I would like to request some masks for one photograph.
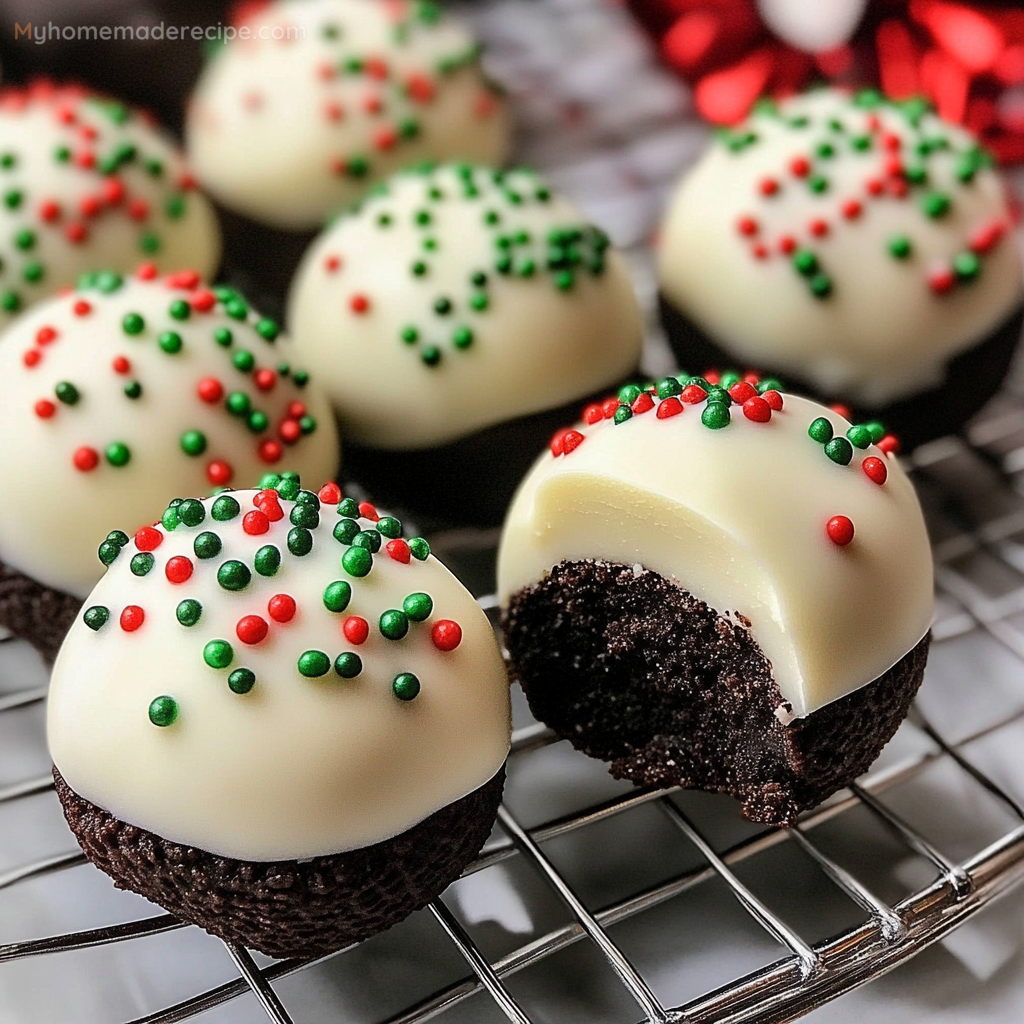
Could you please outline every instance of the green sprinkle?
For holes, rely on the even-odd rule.
[[[207,440],[204,434],[197,430],[189,430],[182,434],[180,440],[180,446],[185,453],[191,456],[197,456],[202,454],[206,450],[207,444]]]
[[[203,652],[204,661],[210,668],[221,669],[228,667],[233,659],[233,648],[227,640],[216,639],[208,642],[205,646]]]
[[[102,564],[106,566],[110,566],[120,553],[121,547],[108,541],[104,541],[98,548],[98,556]]]
[[[132,400],[135,400],[142,396],[143,390],[141,383],[137,381],[130,381],[123,389],[125,396]]]
[[[732,404],[732,397],[724,387],[715,384],[708,389],[707,402],[721,404],[727,407]]]
[[[674,377],[667,377],[658,381],[656,387],[656,393],[660,400],[679,395],[683,391],[682,384]]]
[[[763,394],[767,391],[772,390],[779,392],[783,391],[784,387],[781,381],[773,377],[763,378],[755,387],[759,394]]]
[[[433,609],[433,600],[427,593],[417,592],[407,596],[403,602],[403,610],[408,619],[414,622],[421,622],[426,620],[430,615]]]
[[[468,327],[462,326],[455,329],[452,336],[452,341],[454,346],[459,349],[465,349],[471,346],[474,340],[474,332]]]
[[[243,321],[247,318],[249,310],[247,304],[238,297],[231,297],[224,305],[224,309],[226,314],[233,319]]]
[[[825,192],[829,187],[829,180],[821,175],[811,175],[808,180],[808,185],[811,191],[817,194]]]
[[[308,678],[316,678],[327,674],[331,667],[331,661],[326,653],[316,650],[307,650],[299,657],[297,665],[299,673]]]
[[[808,435],[814,440],[823,445],[828,443],[833,437],[834,431],[831,423],[826,417],[817,417],[810,425],[808,429]]]
[[[36,236],[34,232],[29,229],[22,229],[17,232],[14,237],[14,244],[20,250],[24,251],[32,248],[36,242]]]
[[[438,365],[441,360],[442,356],[440,349],[437,346],[431,345],[424,348],[421,352],[421,360],[427,365],[432,367]]]
[[[179,524],[176,506],[169,506],[163,513],[161,517],[161,524],[169,531],[173,532]]]
[[[415,326],[408,325],[408,326],[401,328],[400,335],[401,340],[407,344],[415,344],[419,339],[419,332]]]
[[[376,524],[376,530],[383,536],[393,539],[401,536],[403,527],[401,521],[394,517],[390,516],[383,516]]]
[[[264,317],[258,320],[254,327],[255,331],[263,338],[269,342],[274,342],[280,334],[280,327],[276,321],[270,318]]]
[[[336,511],[339,515],[357,518],[360,514],[358,503],[352,498],[344,498],[339,504]]]
[[[17,209],[22,203],[24,197],[22,192],[18,190],[12,190],[5,193],[4,200],[6,206],[10,209]]]
[[[352,594],[352,589],[350,584],[344,581],[334,581],[327,586],[323,593],[323,604],[331,612],[340,613],[348,607]]]
[[[112,466],[121,467],[127,465],[131,457],[131,452],[127,445],[121,442],[113,442],[105,448],[105,456],[107,460]]]
[[[265,545],[257,550],[254,557],[254,567],[257,573],[264,577],[273,577],[277,572],[281,563],[281,554],[279,549],[272,545]]]
[[[826,159],[833,157],[835,154],[835,148],[833,144],[829,142],[823,142],[816,147],[816,154],[819,158]]]
[[[381,614],[379,621],[379,628],[382,635],[389,640],[400,640],[407,635],[409,628],[409,618],[403,610],[390,609]]]
[[[313,544],[313,537],[309,530],[300,526],[296,526],[291,529],[287,536],[287,546],[290,553],[295,556],[300,557],[307,555],[312,550]]]
[[[17,292],[6,290],[0,297],[0,306],[7,312],[13,313],[18,311],[21,306],[21,299]]]
[[[300,490],[299,480],[291,478],[286,474],[282,474],[282,479],[277,488],[279,495],[286,500],[295,500]]]
[[[934,192],[928,194],[923,197],[920,204],[922,210],[929,218],[936,219],[943,217],[950,211],[952,204],[950,197],[944,193]]]
[[[740,374],[734,371],[727,371],[720,376],[719,387],[727,391],[735,384],[741,380]]]
[[[217,582],[223,589],[234,592],[244,590],[250,584],[252,576],[251,572],[246,564],[234,558],[223,563],[217,568]]]
[[[86,626],[94,631],[98,631],[106,624],[109,619],[109,609],[104,606],[97,605],[89,607],[83,614],[83,620]]]
[[[351,679],[356,677],[362,672],[362,662],[358,654],[351,652],[344,652],[339,655],[335,661],[334,666],[335,671],[338,676],[345,679]]]
[[[225,404],[228,412],[232,415],[239,417],[247,416],[251,408],[251,401],[248,395],[242,392],[232,392],[227,398]]]
[[[35,284],[41,281],[45,275],[45,269],[43,265],[36,260],[25,265],[22,271],[22,278],[29,284]]]
[[[981,270],[981,261],[977,255],[970,251],[965,251],[956,255],[953,260],[953,269],[959,279],[965,281],[969,281],[975,279],[979,274]]]
[[[194,552],[199,559],[207,559],[215,557],[220,554],[222,547],[222,542],[220,537],[215,533],[207,531],[198,535],[195,539],[193,546]]]
[[[872,145],[872,140],[870,135],[866,134],[861,134],[852,137],[850,141],[854,150],[862,152],[869,150]]]
[[[153,725],[160,727],[169,727],[176,721],[179,713],[179,707],[177,701],[172,697],[163,695],[154,699],[150,704],[148,710],[149,719]]]
[[[365,577],[371,570],[373,561],[371,553],[363,548],[354,546],[347,548],[342,557],[342,565],[345,571],[350,575],[357,578]]]
[[[723,403],[714,402],[706,405],[701,415],[701,420],[702,424],[710,429],[720,429],[729,425],[731,421],[731,416],[728,407]]]
[[[451,313],[453,308],[453,305],[450,299],[446,297],[439,297],[434,304],[434,310],[439,315],[447,315]]]
[[[246,423],[249,430],[254,433],[260,433],[268,427],[269,423],[269,417],[263,411],[255,410],[249,413]]]
[[[844,466],[849,464],[853,455],[853,447],[849,440],[843,437],[833,437],[825,446],[825,453],[829,459],[838,464]]]
[[[875,421],[870,421],[865,425],[870,435],[872,443],[878,443],[885,435],[885,429],[882,423]]]
[[[139,335],[145,328],[145,320],[140,314],[132,312],[125,315],[122,321],[122,327],[125,333],[129,335]]]
[[[186,499],[178,506],[176,510],[179,520],[187,526],[192,527],[198,526],[205,520],[206,512],[202,503],[196,499]]]
[[[232,355],[232,363],[235,368],[241,372],[249,373],[255,365],[255,357],[251,352],[237,348]]]
[[[176,609],[176,616],[178,621],[182,626],[189,627],[195,626],[200,620],[202,615],[202,606],[199,601],[192,599],[187,599],[180,602]]]
[[[343,544],[351,544],[353,540],[360,532],[360,528],[358,524],[355,520],[349,518],[345,518],[338,521],[334,528],[333,533],[336,540]]]
[[[410,701],[416,698],[420,692],[421,686],[417,677],[413,673],[404,672],[396,676],[393,681],[392,688],[395,695],[399,700],[406,701]]]
[[[555,276],[554,283],[557,289],[564,292],[572,289],[574,282],[574,276],[571,270],[562,270]]]
[[[231,329],[224,327],[219,327],[214,332],[213,336],[216,343],[222,347],[230,347],[233,341],[233,335]]]
[[[191,306],[189,302],[183,299],[178,299],[173,301],[169,307],[168,312],[173,319],[183,321],[188,319],[191,315]]]
[[[289,519],[292,525],[309,529],[315,529],[319,524],[319,513],[318,509],[311,506],[297,503],[293,507],[290,513]]]
[[[222,495],[214,501],[211,512],[213,519],[220,522],[230,521],[239,515],[240,511],[240,506],[237,500],[228,495]]]
[[[867,448],[872,442],[871,433],[865,425],[852,425],[846,432],[846,437],[854,447],[862,450]]]
[[[409,546],[412,556],[418,560],[422,561],[426,560],[430,553],[430,548],[428,543],[424,538],[416,537],[409,540]]]
[[[888,242],[888,251],[894,258],[902,260],[909,258],[912,254],[913,248],[910,238],[905,235],[901,234],[892,237]]]
[[[473,310],[479,312],[487,309],[489,303],[489,299],[487,295],[483,293],[476,293],[470,297],[470,305]]]
[[[251,691],[256,681],[255,673],[251,670],[246,668],[239,668],[230,673],[228,680],[228,685],[231,691],[237,694],[245,694]]]
[[[832,279],[826,274],[822,273],[818,273],[811,277],[808,283],[812,294],[817,298],[822,299],[827,297],[831,294],[833,287]]]
[[[370,529],[361,532],[353,538],[353,545],[364,548],[374,554],[378,552],[382,543],[380,533],[375,529]]]
[[[795,252],[792,258],[793,265],[799,273],[805,276],[809,276],[813,274],[818,270],[819,264],[818,259],[815,253],[806,249],[800,249]]]
[[[620,404],[616,409],[613,418],[614,423],[617,425],[621,424],[632,418],[632,411],[628,405]]]
[[[643,389],[635,384],[628,384],[619,389],[617,396],[619,403],[625,405],[630,405],[643,393]]]

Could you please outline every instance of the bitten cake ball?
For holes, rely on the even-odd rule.
[[[127,280],[110,271],[85,277],[76,291],[45,301],[12,324],[0,338],[0,476],[17,483],[17,495],[0,511],[0,622],[53,656],[76,609],[103,572],[95,551],[104,561],[117,555],[119,542],[108,537],[110,506],[135,530],[151,521],[154,502],[231,485],[250,485],[272,466],[288,466],[326,480],[336,473],[340,459],[336,427],[327,402],[293,358],[291,347],[272,320],[258,316],[232,288],[206,286],[196,272],[182,271],[161,278],[149,263]]]
[[[641,318],[625,263],[603,234],[532,170],[500,171],[464,163],[402,172],[324,232],[308,252],[293,285],[287,318],[298,350],[327,389],[350,447],[350,474],[393,504],[415,503],[441,515],[469,521],[500,522],[516,484],[550,436],[591,394],[616,386],[637,369],[642,343]]]
[[[996,391],[1020,336],[1024,280],[1005,190],[990,157],[964,129],[941,121],[922,101],[890,102],[874,91],[854,95],[823,89],[759,110],[748,122],[723,134],[680,183],[663,224],[658,259],[664,323],[683,366],[746,364],[775,372],[824,400],[850,402],[863,416],[881,419],[910,446],[958,428]]]
[[[113,99],[78,88],[43,82],[26,89],[8,88],[0,91],[0,184],[5,225],[0,236],[0,321],[67,286],[73,285],[82,273],[102,267],[126,273],[146,258],[165,271],[194,266],[203,276],[213,274],[220,262],[220,236],[215,215],[207,200],[195,190],[195,183],[175,145],[145,115]]]
[[[479,46],[459,24],[442,14],[441,7],[425,0],[285,0],[270,4],[244,25],[249,37],[232,41],[212,60],[198,84],[187,118],[188,151],[202,183],[228,208],[260,222],[293,231],[316,229],[328,213],[364,194],[371,185],[404,166],[428,159],[470,159],[501,163],[507,147],[507,127],[501,103],[479,70]]]
[[[314,494],[288,473],[263,479],[260,488],[171,502],[156,526],[117,536],[115,557],[69,633],[54,667],[48,710],[48,736],[57,788],[68,821],[87,856],[116,881],[219,936],[278,957],[322,955],[385,929],[437,896],[480,850],[494,822],[510,743],[510,688],[492,628],[472,597],[418,537],[406,538],[400,521],[347,498],[333,482]]]
[[[584,752],[610,762],[612,774],[639,783],[696,788],[733,794],[751,820],[784,825],[864,772],[899,726],[923,677],[933,605],[933,575],[929,543],[917,497],[876,423],[854,424],[815,402],[773,389],[772,382],[730,375],[714,386],[703,378],[666,378],[645,390],[635,387],[584,411],[584,422],[559,433],[523,483],[507,518],[499,551],[498,581],[511,664],[535,715]]]

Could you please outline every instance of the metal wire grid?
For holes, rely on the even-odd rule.
[[[568,922],[490,963],[443,898],[429,905],[439,926],[469,967],[465,977],[389,1018],[386,1024],[411,1024],[433,1018],[478,993],[486,993],[510,1022],[529,1024],[532,1020],[504,983],[510,975],[527,970],[577,942],[590,942],[601,954],[636,1005],[635,1019],[651,1022],[776,1022],[792,1019],[897,966],[946,934],[1024,878],[1024,807],[963,753],[970,744],[1022,720],[1020,710],[949,744],[916,708],[911,718],[933,743],[933,748],[864,779],[824,805],[804,815],[795,829],[767,829],[717,851],[694,820],[673,799],[673,791],[640,788],[526,829],[505,805],[501,806],[495,838],[466,870],[468,876],[511,858],[521,858],[540,874],[569,912]],[[1024,589],[993,600],[957,566],[967,554],[982,553],[1024,578],[1024,400],[1008,391],[965,438],[943,440],[917,453],[912,469],[929,510],[942,517],[946,534],[936,545],[938,591],[959,609],[935,622],[936,646],[972,630],[981,630],[1024,661]],[[716,878],[782,950],[776,962],[680,1006],[666,1007],[612,936],[615,924],[638,916]],[[597,909],[589,908],[543,850],[546,843],[644,805],[655,806],[703,857],[704,865]],[[957,766],[1007,809],[1019,824],[969,858],[955,863],[885,802],[886,792],[914,778],[942,758]],[[736,866],[783,843],[795,843],[864,914],[861,924],[827,941],[809,944],[764,904],[736,874]],[[826,853],[814,836],[817,827],[862,807],[908,849],[932,864],[932,883],[890,906]],[[134,1020],[129,1024],[174,1024],[252,991],[270,1020],[282,1024],[293,1021],[274,984],[321,961],[283,960],[261,968],[244,948],[224,944],[241,977]],[[0,973],[5,962],[136,940],[188,926],[166,913],[142,920],[0,945]],[[19,866],[0,875],[0,890],[84,864],[80,851],[70,851]],[[516,731],[511,758],[529,758],[556,739],[543,725],[534,724]],[[5,807],[53,789],[50,778],[32,778],[0,789],[0,838]],[[45,688],[32,688],[0,698],[0,715],[45,700]],[[966,458],[971,464],[969,483],[954,469]],[[977,486],[981,471],[989,474],[989,490]],[[483,598],[481,604],[494,616],[494,599]],[[991,494],[998,493],[997,517],[992,516]]]

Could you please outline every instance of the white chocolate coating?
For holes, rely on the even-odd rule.
[[[735,405],[729,426],[714,431],[701,424],[702,405],[690,405],[673,418],[657,419],[654,409],[616,426],[609,420],[575,428],[586,438],[570,455],[543,454],[517,492],[507,518],[499,551],[498,588],[503,603],[564,560],[603,559],[654,570],[724,614],[738,613],[750,620],[752,633],[771,663],[780,691],[792,710],[782,707],[780,715],[802,717],[874,680],[913,648],[929,628],[933,605],[932,561],[927,532],[913,487],[897,463],[872,445],[845,467],[832,462],[807,432],[810,422],[823,415],[841,436],[850,425],[841,416],[801,397],[785,394],[783,408],[766,423],[750,422]],[[846,548],[835,545],[826,533],[826,523],[839,514],[854,522],[854,539]],[[860,468],[866,457],[882,457],[889,474],[885,484],[874,484]]]
[[[210,277],[220,265],[220,230],[211,205],[196,189],[179,150],[143,113],[79,88],[40,83],[26,91],[11,89],[0,92],[0,156],[11,165],[0,168],[5,225],[0,242],[1,319],[75,283],[81,274],[101,267],[127,273],[146,258],[167,272],[190,266]]]
[[[377,448],[414,449],[445,443],[491,425],[561,405],[613,385],[636,369],[642,349],[642,322],[627,269],[619,253],[606,250],[607,238],[531,170],[496,172],[487,168],[446,165],[429,172],[405,172],[388,181],[386,194],[371,196],[356,212],[343,216],[310,247],[293,282],[287,320],[299,352],[328,391],[348,438]],[[578,230],[573,269],[548,266],[550,231]],[[470,332],[470,345],[459,348],[459,332]],[[505,274],[496,269],[502,258],[509,262]],[[411,327],[416,338],[402,340]],[[474,286],[474,274],[486,280]]]
[[[438,17],[436,6],[400,0],[284,0],[269,5],[246,24],[252,38],[230,42],[205,68],[188,110],[187,148],[201,181],[224,205],[254,219],[287,230],[315,230],[327,215],[364,194],[371,185],[401,168],[430,160],[464,159],[501,164],[508,148],[508,130],[504,108],[480,72],[474,41],[462,26],[449,17]]]
[[[959,165],[971,158],[973,139],[963,130],[925,112],[917,128],[892,104],[863,109],[844,93],[824,89],[781,103],[778,114],[756,114],[730,137],[735,141],[752,131],[757,141],[733,151],[727,141],[718,141],[679,184],[663,225],[657,262],[664,296],[740,362],[807,380],[821,391],[874,407],[939,384],[948,359],[978,343],[1009,316],[1024,294],[1020,253],[1015,242],[1003,184],[989,166],[979,164],[969,183],[957,179]],[[798,249],[813,252],[833,287],[829,296],[819,299],[783,249],[787,236]],[[981,269],[972,280],[958,280],[952,264],[976,245]],[[948,213],[932,217],[922,210],[928,196],[937,194],[951,200]],[[903,235],[912,248],[903,259],[890,254],[890,242]],[[917,145],[944,138],[946,147],[920,156]],[[828,183],[821,193],[811,189],[816,175]],[[771,196],[760,191],[765,180],[779,186]],[[912,177],[888,173],[899,161]],[[793,159],[808,161],[801,175],[792,170]],[[748,235],[739,228],[745,217],[757,228]],[[853,148],[858,135],[870,141],[865,150]],[[823,143],[835,151],[830,157],[817,154]],[[912,180],[920,168],[928,177],[922,184]]]
[[[172,302],[213,300],[205,285],[194,288],[171,287],[163,280],[130,278],[109,295],[93,287],[44,301],[11,324],[0,340],[0,475],[19,481],[20,499],[7,503],[0,517],[0,559],[41,583],[84,598],[103,572],[95,552],[110,528],[109,509],[114,507],[132,531],[150,520],[154,504],[185,494],[210,492],[216,484],[250,485],[269,469],[286,468],[325,480],[336,474],[340,458],[336,427],[325,397],[313,382],[300,389],[292,378],[273,372],[268,391],[258,387],[256,373],[289,362],[299,371],[290,342],[282,335],[273,344],[257,333],[255,312],[240,320],[228,315],[222,302],[179,321],[168,313]],[[292,402],[301,402],[317,427],[291,444],[280,440],[280,432]],[[251,431],[246,417],[231,415],[225,407],[229,394],[247,394],[253,408],[269,418],[265,429]],[[182,435],[199,430],[206,438],[205,450],[194,456],[183,452]],[[131,457],[125,466],[113,465],[104,457],[109,444],[127,444]],[[216,401],[203,401],[197,389],[205,378],[221,382],[223,393]],[[91,447],[99,463],[86,472],[75,467],[75,452]],[[182,339],[181,351],[168,355],[157,341],[164,332],[174,332]],[[72,383],[80,395],[76,404],[64,404],[55,393],[60,383]],[[145,323],[141,334],[127,334],[122,323],[128,313],[140,313]],[[231,363],[238,352],[250,352],[256,363],[249,373]],[[216,329],[230,329],[232,344],[224,348],[213,339]],[[260,454],[267,441],[280,447],[274,463]],[[225,462],[233,472],[221,478],[211,464]],[[124,390],[136,381],[142,393],[132,400]],[[40,400],[53,408],[48,418],[37,413]],[[113,361],[126,358],[128,368],[120,373]],[[83,316],[74,311],[81,301],[89,308]]]
[[[65,641],[54,667],[48,707],[48,740],[54,762],[72,789],[124,821],[218,855],[260,861],[334,854],[389,839],[482,785],[500,769],[510,746],[509,685],[492,629],[474,599],[433,556],[403,564],[380,550],[367,577],[353,579],[339,565],[345,547],[331,536],[339,517],[332,506],[322,506],[311,553],[298,558],[286,546],[292,502],[281,500],[284,517],[259,536],[243,532],[242,516],[254,509],[252,490],[233,492],[242,514],[227,524],[208,517],[198,527],[177,526],[154,551],[155,565],[146,577],[134,577],[129,566],[137,544],[129,541],[87,602],[110,608],[110,620],[95,633],[80,616]],[[227,559],[241,559],[252,569],[256,550],[271,543],[282,552],[281,566],[273,578],[254,574],[246,589],[232,592],[217,585],[217,568]],[[434,611],[400,640],[387,640],[376,627],[380,615],[417,591],[431,595]],[[299,674],[296,660],[311,648],[334,658],[343,651],[356,651],[364,664],[358,677],[343,680],[332,670],[317,679]],[[432,626],[443,618],[460,623],[463,641],[452,651],[438,650],[431,641]],[[171,726],[157,728],[147,716],[151,700],[164,694],[178,701],[178,718]],[[239,618],[259,614],[271,627],[261,644],[245,645],[235,634]],[[324,587],[338,579],[351,583],[352,599],[344,613],[330,612],[323,604]],[[204,646],[214,637],[229,640],[235,655],[230,666],[215,670],[204,661]],[[208,529],[223,538],[222,553],[203,562],[192,553],[195,537]],[[291,621],[279,622],[268,616],[268,600],[279,593],[291,596],[298,607]],[[347,641],[341,625],[350,614],[364,617],[370,625],[369,639],[357,646]],[[190,580],[170,584],[164,568],[172,556],[188,556],[196,566]],[[391,682],[401,672],[414,672],[422,686],[414,700],[398,700]],[[241,665],[255,672],[256,682],[248,694],[233,693],[226,680]],[[202,603],[202,618],[190,628],[180,624],[174,610],[189,597]],[[127,604],[143,608],[146,620],[133,633],[122,630],[118,619]]]

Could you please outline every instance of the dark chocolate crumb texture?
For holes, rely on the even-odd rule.
[[[755,820],[785,823],[864,771],[896,729],[921,681],[933,604],[931,553],[921,511],[910,482],[893,456],[897,441],[876,422],[850,424],[838,411],[781,391],[778,381],[733,374],[667,377],[647,387],[633,386],[584,410],[582,423],[557,433],[519,490],[504,526],[497,577],[513,674],[523,685],[535,714],[583,750],[612,762],[613,773],[639,781],[731,792]]]
[[[486,788],[501,770],[509,745],[509,696],[505,670],[488,621],[470,594],[431,554],[425,540],[405,537],[402,522],[343,495],[334,482],[315,492],[302,489],[295,474],[267,475],[259,488],[171,502],[158,523],[130,536],[114,530],[99,550],[108,569],[67,636],[52,673],[47,734],[56,769],[76,796],[108,813],[101,826],[113,836],[121,826],[164,849],[191,847],[216,857],[257,863],[323,858],[378,847],[460,800],[492,809],[502,786]],[[122,884],[159,899],[166,893],[169,908],[218,931],[217,910],[181,904],[180,883],[161,880],[150,890],[140,884],[137,864],[100,855],[93,826],[82,828],[83,848]],[[439,859],[438,870],[448,879],[476,851],[491,822],[480,821],[454,861]],[[337,911],[327,930],[341,942],[352,940]],[[377,921],[373,891],[363,894],[370,920]],[[407,910],[427,899],[415,886]],[[299,891],[298,920],[311,911]],[[412,855],[408,840],[400,841],[396,853]]]
[[[744,125],[722,132],[707,154],[682,180],[670,205],[659,241],[659,275],[664,302],[727,353],[729,363],[746,363],[806,381],[817,395],[841,395],[857,407],[876,410],[940,386],[950,360],[987,340],[1018,310],[1024,297],[1024,280],[1007,193],[989,155],[964,128],[944,122],[923,101],[894,102],[871,90],[853,94],[823,88],[778,104],[764,104]],[[681,363],[692,366],[700,356],[675,317],[665,321]]]
[[[7,329],[0,350],[0,432],[7,441],[0,450],[0,472],[21,482],[19,501],[7,503],[0,517],[0,558],[9,573],[19,573],[64,599],[85,597],[103,570],[93,555],[109,530],[111,508],[133,531],[152,521],[153,502],[227,486],[254,483],[269,467],[285,465],[323,480],[335,476],[340,459],[336,427],[325,398],[294,358],[290,345],[274,321],[258,315],[236,291],[222,286],[208,287],[194,270],[160,276],[154,264],[144,264],[128,279],[112,272],[89,274],[73,292],[45,300]],[[21,605],[25,590],[0,603],[0,622],[53,651],[53,623],[41,621]],[[56,487],[63,500],[51,500]]]

